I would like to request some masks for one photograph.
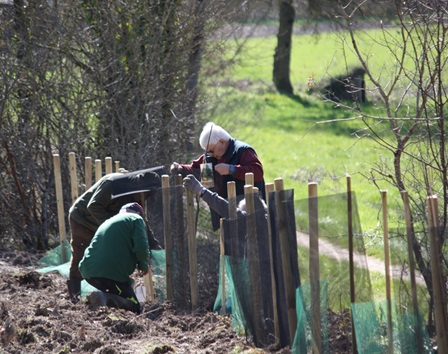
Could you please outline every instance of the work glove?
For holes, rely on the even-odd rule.
[[[179,163],[175,162],[173,162],[170,167],[170,173],[172,174],[176,174],[181,173],[182,169],[182,167]]]
[[[190,174],[191,175],[187,175],[183,180],[183,184],[186,189],[189,190],[193,191],[194,194],[199,195],[202,191],[204,187],[203,186],[195,177],[194,175]]]

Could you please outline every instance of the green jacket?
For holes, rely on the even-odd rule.
[[[93,231],[97,229],[100,224],[112,216],[118,213],[122,205],[127,204],[125,203],[136,201],[133,195],[126,196],[126,197],[113,200],[111,198],[112,183],[111,178],[115,175],[122,175],[117,173],[115,174],[110,174],[103,177],[77,199],[70,209],[69,213],[71,218]]]
[[[136,268],[144,271],[149,268],[149,258],[150,256],[144,220],[138,214],[130,213],[120,213],[105,221],[97,230],[79,265],[80,272],[83,278],[100,277],[111,279],[118,282],[127,282],[132,283],[130,276]]]

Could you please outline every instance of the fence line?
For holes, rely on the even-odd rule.
[[[273,183],[266,183],[266,198],[269,208],[270,196],[274,194],[275,208],[279,223],[279,234],[284,284],[284,289],[276,289],[273,261],[272,239],[270,219],[268,214],[270,273],[272,289],[274,325],[275,337],[279,339],[280,333],[277,303],[277,292],[284,291],[287,303],[287,318],[289,333],[289,345],[293,342],[297,328],[296,297],[293,285],[287,241],[286,223],[283,206],[285,196],[282,178],[277,178]],[[310,273],[312,306],[312,336],[314,345],[313,352],[322,352],[320,317],[320,294],[319,245],[317,191],[317,183],[308,183],[309,223],[310,231]],[[440,250],[437,232],[438,228],[437,216],[438,212],[437,198],[431,195],[428,199],[428,213],[430,224],[430,244],[432,272],[434,290],[436,329],[439,350],[448,352],[447,331],[446,296],[443,289],[443,275],[440,270]],[[187,190],[186,203],[189,258],[190,291],[192,310],[196,309],[199,305],[196,250],[196,228],[194,214],[194,194]],[[162,175],[163,222],[166,262],[166,284],[167,300],[173,300],[172,268],[171,250],[173,245],[171,240],[170,179],[168,175]],[[385,265],[386,297],[388,304],[388,349],[393,351],[393,343],[389,251],[387,212],[387,192],[381,191],[383,210],[383,222]],[[60,161],[58,153],[53,155],[60,242],[62,246],[66,240],[65,214],[63,204]],[[352,196],[350,175],[347,175],[347,202],[350,278],[350,301],[354,304],[356,297],[354,286]],[[414,312],[418,315],[415,275],[415,265],[412,254],[412,241],[413,237],[407,193],[403,192],[405,211],[413,305]],[[69,152],[69,166],[72,204],[79,196],[75,152]],[[253,174],[246,174],[245,195],[249,218],[253,212]],[[229,219],[236,219],[236,199],[234,182],[228,182]],[[92,180],[92,157],[85,157],[85,189],[90,189]],[[252,260],[258,258],[255,225],[249,223],[248,236],[253,247]],[[95,182],[103,176],[101,159],[95,159]],[[145,279],[147,294],[155,298],[153,279]],[[105,157],[105,174],[112,173],[112,157]],[[256,282],[261,280],[253,273],[250,277],[257,294],[261,289]],[[354,353],[357,348],[352,314],[352,340]],[[260,301],[254,301],[255,313],[260,313]],[[222,233],[220,250],[221,258],[224,254],[224,242]],[[62,247],[62,261],[67,262],[67,254]],[[225,278],[222,274],[222,288],[225,295]],[[115,161],[115,171],[119,171],[119,161]],[[181,185],[181,179],[177,175],[176,186]],[[225,298],[223,298],[222,309],[225,314]],[[261,332],[262,323],[257,323],[257,327]],[[254,269],[252,264],[249,272]]]

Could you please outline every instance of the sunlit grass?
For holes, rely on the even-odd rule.
[[[366,177],[372,177],[371,170],[380,165],[393,165],[393,152],[380,146],[364,133],[365,126],[353,113],[325,102],[307,87],[307,78],[314,77],[316,88],[322,87],[333,77],[343,74],[359,64],[352,50],[347,33],[323,33],[318,36],[306,35],[294,36],[291,59],[291,82],[294,88],[294,96],[281,95],[276,91],[272,81],[273,60],[277,37],[255,38],[248,40],[244,49],[236,59],[236,65],[217,81],[207,88],[207,97],[211,107],[216,107],[209,119],[223,126],[235,137],[252,145],[263,163],[266,183],[274,182],[275,178],[282,178],[286,189],[293,189],[296,202],[308,198],[308,182],[317,182],[319,197],[346,193],[347,175],[351,175],[351,187],[356,197],[355,211],[359,216],[366,255],[384,260],[384,238],[381,191],[387,191],[389,229],[403,226],[403,210],[400,193],[384,178],[377,178],[374,183]],[[380,42],[385,38],[380,30],[359,32],[359,46],[375,76],[380,83],[387,84],[396,72],[394,54]],[[349,291],[348,277],[349,271],[347,262],[336,264],[333,259],[321,256],[321,279],[339,280],[346,295]],[[372,272],[369,279],[374,301],[384,300],[386,296],[384,275]],[[375,116],[380,116],[382,108],[375,94],[368,92],[366,104],[362,108]],[[309,273],[309,250],[299,248],[299,268],[304,281]],[[406,242],[398,241],[392,246],[402,260],[407,258]],[[427,289],[419,286],[419,300],[423,313],[427,311]],[[399,32],[391,27],[387,36],[388,43],[394,43],[399,37]],[[350,305],[346,300],[332,298],[331,307],[344,307]],[[393,142],[389,127],[384,123],[383,137]],[[412,70],[414,63],[407,58],[405,65],[408,70]],[[400,280],[393,280],[392,287],[399,290]],[[337,225],[338,233],[345,233],[342,229],[345,225]],[[368,89],[373,88],[373,84],[367,79],[366,84]],[[233,57],[232,44],[227,57]],[[356,268],[355,273],[359,276],[364,271]],[[337,246],[348,248],[345,243]],[[400,263],[392,258],[391,263]]]
[[[329,307],[334,311],[338,312],[343,309],[350,307],[350,279],[349,262],[340,260],[336,261],[332,258],[320,255],[319,259],[320,279],[328,281],[328,293]],[[386,287],[386,279],[384,273],[356,267],[354,268],[355,288],[355,302],[380,302],[387,298]],[[403,307],[400,309],[407,309],[410,313],[413,306],[410,291],[411,287],[409,279],[391,279],[391,299],[395,299]],[[302,284],[309,284],[309,252],[308,248],[298,247],[298,258],[301,281]],[[426,314],[428,310],[428,295],[426,287],[417,284],[417,294],[420,306],[419,311]]]
[[[235,91],[230,94],[227,88],[227,103],[225,110],[214,116],[214,121],[228,128],[232,135],[252,145],[256,150],[264,166],[266,183],[273,182],[277,178],[282,178],[286,189],[294,189],[295,199],[305,199],[308,194],[308,182],[318,182],[318,195],[328,195],[346,192],[346,174],[351,176],[352,189],[356,194],[359,205],[359,212],[364,231],[369,232],[377,227],[381,213],[381,196],[379,190],[365,178],[373,164],[382,156],[387,158],[386,153],[368,138],[359,139],[355,133],[362,127],[360,122],[355,120],[343,120],[351,118],[349,114],[328,104],[322,102],[310,96],[305,96],[302,103],[289,97],[270,92],[258,93]],[[392,204],[391,210],[395,210],[396,192],[391,190],[394,195],[389,198]],[[382,189],[388,189],[389,185],[380,181],[378,186]],[[337,122],[322,123],[329,120]]]

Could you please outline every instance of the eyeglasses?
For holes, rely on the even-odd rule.
[[[207,150],[207,153],[212,154],[214,154],[216,150],[216,146],[217,145],[213,146],[213,148]]]

